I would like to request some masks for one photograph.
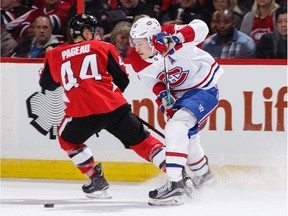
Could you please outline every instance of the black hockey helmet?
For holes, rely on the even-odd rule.
[[[69,26],[71,37],[74,38],[79,35],[83,37],[85,39],[82,34],[84,28],[88,28],[93,35],[94,35],[96,27],[100,27],[102,28],[101,22],[95,17],[91,15],[83,14],[78,14],[72,18],[69,23]]]

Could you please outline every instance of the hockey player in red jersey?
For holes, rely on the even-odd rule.
[[[115,47],[111,44],[96,40],[93,40],[95,30],[99,25],[98,21],[95,17],[83,14],[79,14],[72,18],[69,24],[70,33],[74,43],[61,45],[46,54],[45,65],[40,74],[40,86],[44,89],[53,90],[60,85],[63,87],[65,95],[65,103],[66,107],[65,112],[66,116],[63,119],[58,132],[58,139],[62,149],[66,152],[78,169],[84,174],[92,180],[87,184],[83,185],[82,189],[86,196],[92,198],[110,198],[111,196],[107,190],[109,185],[104,177],[103,171],[100,162],[96,165],[91,151],[84,142],[94,134],[99,132],[104,129],[119,139],[127,149],[132,149],[141,157],[153,163],[162,170],[165,166],[165,154],[164,145],[146,131],[138,119],[131,111],[131,107],[122,94],[129,82],[125,67]]]
[[[184,203],[183,199],[185,180],[182,173],[183,168],[187,165],[194,174],[193,183],[199,188],[213,184],[212,174],[208,165],[208,161],[200,144],[199,132],[199,128],[202,124],[218,105],[218,90],[217,85],[218,78],[222,75],[223,70],[208,53],[198,48],[197,45],[203,41],[209,32],[207,25],[203,21],[195,19],[186,25],[176,25],[172,24],[161,26],[156,19],[144,17],[136,21],[133,25],[130,31],[131,45],[135,47],[131,54],[131,63],[140,80],[144,81],[157,97],[156,101],[160,108],[166,115],[168,120],[165,127],[166,155],[166,171],[168,179],[167,183],[161,187],[149,192],[149,204],[154,205],[176,205]]]

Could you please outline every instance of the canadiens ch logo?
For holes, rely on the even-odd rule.
[[[58,128],[61,122],[64,115],[65,103],[64,105],[63,96],[64,92],[62,87],[59,87],[53,91],[46,90],[42,92],[36,92],[27,99],[26,101],[28,116],[33,119],[30,123],[33,126],[42,134],[46,136],[49,132],[50,139],[56,139],[57,135]]]
[[[171,86],[175,86],[176,87],[181,85],[187,78],[189,73],[188,70],[186,70],[184,71],[182,67],[176,67],[168,71],[168,76],[169,82]],[[162,82],[166,82],[165,77],[165,72],[163,71],[158,75],[158,79],[162,81]]]

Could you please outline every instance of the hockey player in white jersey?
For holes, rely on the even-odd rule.
[[[223,74],[223,70],[212,57],[206,52],[196,46],[205,39],[209,31],[207,26],[203,21],[195,19],[186,25],[178,25],[170,24],[161,27],[157,19],[144,17],[136,21],[133,25],[130,32],[131,45],[135,48],[131,54],[131,63],[140,80],[146,83],[156,96],[156,101],[160,108],[166,115],[168,120],[165,127],[166,157],[166,169],[168,180],[166,184],[161,187],[149,192],[149,205],[174,205],[183,204],[183,199],[185,179],[182,178],[182,170],[187,165],[194,174],[193,181],[198,188],[211,185],[213,181],[211,170],[209,168],[207,158],[200,143],[199,132],[199,128],[202,124],[218,105],[218,93],[217,82],[219,77]]]

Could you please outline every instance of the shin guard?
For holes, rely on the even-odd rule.
[[[158,167],[163,170],[165,170],[165,148],[164,144],[155,138],[151,135],[150,134],[147,138],[140,143],[136,145],[129,147],[134,151],[140,156],[146,160],[150,162],[152,162]]]

